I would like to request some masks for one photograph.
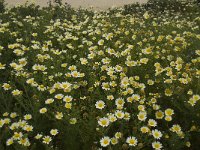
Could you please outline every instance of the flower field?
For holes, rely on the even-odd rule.
[[[81,9],[74,9],[65,3],[41,8],[33,4],[1,9],[0,16],[0,150],[97,150],[101,149],[116,150],[162,150],[198,150],[200,146],[200,49],[200,6],[194,2],[180,2],[174,6],[172,2],[160,3],[155,0],[142,5],[135,4],[103,11]]]

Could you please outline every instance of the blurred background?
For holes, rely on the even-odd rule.
[[[144,3],[148,1],[149,0],[62,0],[63,3],[67,2],[69,4],[73,7],[77,7],[76,8],[81,6],[82,7],[87,7],[85,8],[92,6],[95,8],[102,9],[106,9],[113,6],[122,6],[126,4],[129,4],[137,2],[140,3]],[[26,2],[28,0],[5,0],[5,1],[8,5],[9,6],[13,6],[18,4],[22,4]],[[48,0],[29,0],[29,2],[34,2],[39,5],[42,6],[47,6],[47,3],[50,1]]]

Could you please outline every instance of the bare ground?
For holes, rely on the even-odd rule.
[[[63,0],[63,2],[66,2],[70,4],[71,6],[76,8],[81,6],[82,7],[88,8],[89,7],[93,6],[94,8],[101,9],[106,9],[113,6],[122,6],[126,4],[130,4],[135,2],[144,3],[148,1],[146,0]],[[12,6],[25,3],[28,0],[5,0],[8,5],[8,6]],[[48,1],[50,0],[29,0],[30,2],[34,2],[39,5],[42,6],[46,6]]]

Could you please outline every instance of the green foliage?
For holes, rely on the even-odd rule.
[[[196,5],[196,1],[192,0],[149,0],[147,3],[141,4],[138,3],[134,4],[125,5],[124,8],[124,13],[126,14],[130,14],[135,13],[142,12],[146,10],[150,11],[156,15],[156,13],[159,17],[160,13],[167,12],[171,15],[176,12],[185,13],[191,12],[192,13],[199,9],[198,5]]]
[[[146,4],[141,5],[137,4],[127,5],[122,8],[109,9],[108,11],[97,12],[83,9],[75,9],[59,0],[55,0],[56,5],[52,5],[42,8],[34,4],[27,4],[4,10],[3,0],[0,16],[0,123],[0,150],[82,150],[95,150],[104,146],[100,141],[107,136],[114,141],[107,144],[105,149],[138,149],[151,150],[153,142],[160,141],[164,149],[175,150],[190,149],[195,150],[199,148],[200,125],[199,82],[199,74],[200,34],[199,30],[200,24],[200,11],[195,3],[189,2],[184,3],[176,0],[151,0]],[[135,136],[139,142],[133,147],[127,139]],[[160,138],[153,137],[151,132],[157,129],[163,134]],[[148,123],[149,119],[153,119],[158,124],[154,127]],[[106,118],[110,122],[104,126],[100,120]],[[143,120],[137,116],[144,112],[147,118]],[[149,131],[145,133],[141,127],[148,127]],[[16,137],[22,131],[22,137]],[[49,144],[44,138],[50,138]],[[96,105],[102,101],[103,105]]]
[[[4,12],[5,10],[5,0],[0,0],[0,13]]]

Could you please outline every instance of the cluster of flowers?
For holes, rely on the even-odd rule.
[[[198,92],[200,52],[199,44],[200,40],[199,28],[200,18],[198,14],[186,19],[182,16],[169,16],[167,12],[160,16],[155,16],[148,11],[142,14],[124,15],[122,9],[117,9],[115,14],[109,11],[88,13],[78,14],[74,13],[70,20],[64,19],[48,20],[48,25],[42,26],[44,17],[36,17],[28,16],[18,19],[15,13],[7,23],[3,21],[0,25],[0,37],[2,33],[8,40],[0,45],[0,69],[0,73],[7,73],[1,78],[6,80],[0,82],[2,88],[0,92],[9,101],[15,105],[8,105],[18,113],[5,112],[0,122],[1,130],[12,130],[7,133],[12,136],[5,141],[7,146],[17,143],[24,146],[30,146],[36,140],[41,139],[42,143],[49,145],[54,137],[59,135],[62,129],[47,129],[51,133],[47,135],[32,130],[38,129],[36,122],[38,116],[57,124],[76,125],[82,126],[91,118],[95,120],[92,127],[95,131],[93,144],[99,147],[115,147],[119,149],[129,147],[151,147],[156,150],[169,147],[171,139],[178,139],[187,147],[192,146],[189,139],[191,131],[198,131],[198,125],[180,115],[187,109],[199,108],[200,96]],[[183,120],[188,121],[188,125],[184,127]],[[31,26],[31,31],[26,31],[27,26]],[[13,30],[13,26],[20,27]],[[28,123],[34,123],[34,127]]]
[[[9,134],[10,138],[7,139],[6,144],[8,146],[13,145],[11,144],[17,143],[23,146],[27,147],[31,145],[30,140],[30,139],[32,140],[33,138],[37,140],[42,139],[42,143],[48,144],[52,141],[52,137],[57,135],[58,134],[58,130],[56,129],[51,129],[50,131],[50,135],[38,134],[34,136],[32,133],[33,131],[33,126],[28,123],[32,120],[32,116],[31,114],[27,114],[22,117],[24,118],[20,118],[18,114],[15,112],[10,113],[6,112],[5,113],[4,112],[0,121],[0,126],[1,130],[2,130],[8,134]]]

